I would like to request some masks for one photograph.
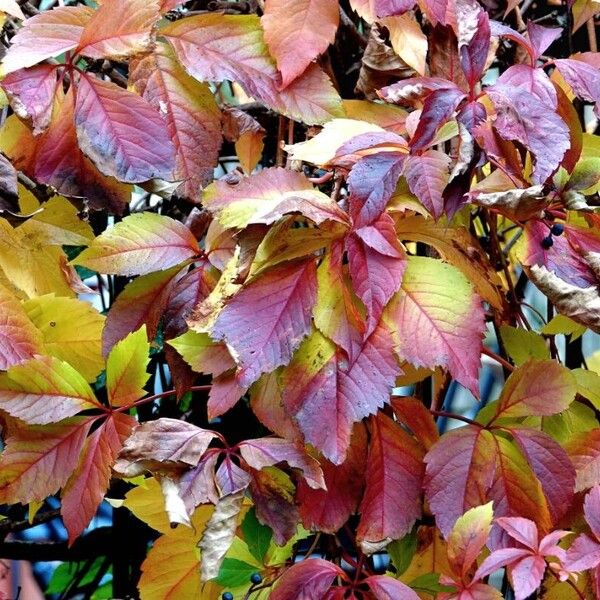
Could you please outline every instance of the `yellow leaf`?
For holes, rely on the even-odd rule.
[[[30,319],[42,334],[46,353],[69,363],[81,373],[88,382],[93,382],[104,367],[104,362],[101,351],[101,336],[105,318],[87,302],[72,298],[58,297],[52,294],[30,299],[24,303],[24,307]]]
[[[212,583],[204,584],[200,581],[200,554],[197,547],[198,542],[212,513],[213,506],[199,506],[192,517],[193,528],[179,526],[157,539],[142,565],[142,575],[139,581],[138,588],[140,592],[141,600],[177,600],[203,598],[207,600],[217,600],[219,596],[219,587]]]
[[[164,505],[164,497],[159,482],[152,477],[143,480],[145,481],[125,494],[125,499],[122,505],[127,508],[139,519],[154,529],[164,534],[166,534],[172,531],[170,524]]]
[[[446,544],[440,532],[433,527],[426,526],[422,526],[418,528],[417,539],[417,549],[409,566],[400,578],[401,581],[408,584],[416,578],[429,573],[450,573],[451,571],[447,557]]]
[[[413,14],[407,12],[402,15],[387,17],[380,21],[389,31],[390,41],[393,49],[400,58],[420,75],[425,75],[427,50],[428,48],[427,38],[423,33]]]
[[[72,245],[76,246],[87,245],[94,239],[94,233],[90,225],[79,218],[77,208],[63,196],[55,196],[40,206],[41,211],[29,219],[18,228],[21,235],[25,238],[30,236],[44,243],[56,245]]]
[[[533,358],[542,360],[551,358],[550,353],[543,338],[535,332],[504,325],[500,327],[501,337],[508,354],[513,360],[517,366],[525,363],[528,359]]]
[[[130,334],[114,346],[108,356],[106,366],[106,386],[109,399],[112,406],[124,406],[133,402],[146,394],[144,387],[149,377],[146,368],[149,361],[149,352],[150,348],[147,339],[146,328],[144,324],[140,329]]]

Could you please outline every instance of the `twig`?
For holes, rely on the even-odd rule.
[[[506,360],[497,354],[485,347],[484,346],[481,353],[491,358],[500,364],[506,369],[511,372],[515,370],[515,367]]]

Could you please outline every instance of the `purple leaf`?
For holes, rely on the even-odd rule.
[[[530,20],[527,25],[528,36],[530,44],[535,53],[536,60],[542,55],[549,46],[561,36],[563,31],[562,28],[548,28],[535,23]]]
[[[490,24],[488,14],[476,5],[479,10],[476,13],[474,27],[469,29],[470,38],[463,43],[460,36],[461,30],[461,14],[458,14],[458,8],[464,4],[470,7],[470,3],[457,4],[457,17],[459,20],[459,49],[461,66],[469,84],[471,91],[481,77],[485,67],[489,51],[491,36]],[[472,13],[472,9],[467,11]]]
[[[498,79],[496,83],[508,87],[517,87],[525,90],[536,97],[554,111],[557,107],[557,94],[553,84],[542,69],[534,68],[524,64],[510,66]]]
[[[379,18],[403,14],[414,7],[415,3],[415,0],[374,0],[374,11],[377,18]]]
[[[405,163],[405,176],[411,191],[436,219],[442,214],[444,203],[442,194],[448,182],[449,175],[448,170],[450,163],[449,156],[439,151],[430,149],[419,156],[410,156]]]
[[[598,105],[600,101],[600,70],[589,64],[578,60],[566,59],[560,59],[555,61],[556,66],[575,94],[582,99],[595,104],[594,111],[596,115],[600,117],[600,109]]]

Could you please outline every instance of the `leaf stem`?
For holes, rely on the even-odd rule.
[[[500,364],[506,369],[511,372],[515,370],[515,367],[506,360],[491,350],[484,346],[482,350],[482,354],[487,356],[491,358]]]
[[[155,401],[155,400],[170,396],[176,394],[178,390],[172,389],[167,391],[162,392],[149,396],[137,400],[125,406],[119,407],[114,410],[114,412],[123,412],[140,405]],[[188,391],[206,391],[211,389],[212,385],[200,385],[196,386],[191,386]]]
[[[482,424],[462,415],[450,412],[431,409],[428,410],[432,415],[437,416],[443,417],[450,418],[462,421],[468,424],[476,426],[482,429],[483,425]]]

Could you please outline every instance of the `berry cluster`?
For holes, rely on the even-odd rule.
[[[549,235],[542,239],[541,245],[544,249],[548,249],[552,247],[554,242],[553,236],[559,236],[563,233],[564,229],[563,225],[559,223],[556,223],[551,227]]]
[[[257,585],[261,583],[262,581],[262,576],[257,572],[258,573],[253,573],[250,578],[250,580],[253,585]],[[234,600],[234,595],[230,592],[224,592],[222,595],[222,600]]]

